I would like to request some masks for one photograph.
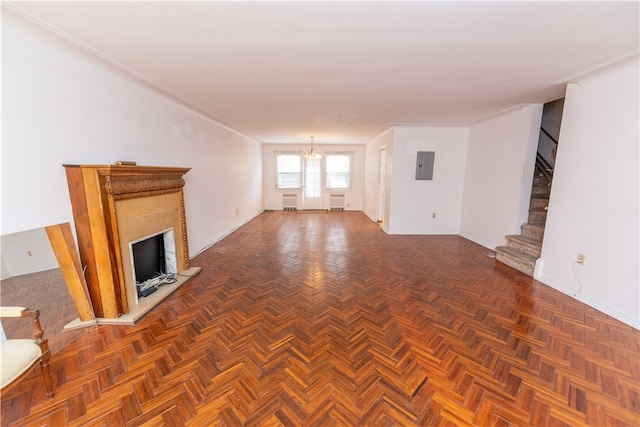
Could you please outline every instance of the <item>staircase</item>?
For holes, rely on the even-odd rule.
[[[521,234],[506,236],[507,242],[507,246],[501,246],[496,248],[496,260],[518,270],[531,277],[533,276],[536,260],[540,257],[548,206],[551,184],[549,174],[545,174],[548,178],[542,174],[534,177],[532,189],[528,219],[528,223],[521,226]]]

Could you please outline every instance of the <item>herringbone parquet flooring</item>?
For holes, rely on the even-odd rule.
[[[638,331],[488,258],[488,250],[458,236],[388,236],[360,212],[343,212],[326,215],[296,215],[290,212],[266,212],[192,260],[204,270],[134,326],[102,326],[88,331],[51,358],[57,396],[49,401],[36,373],[2,396],[2,425],[69,425],[106,426],[129,425],[256,426],[260,425],[307,426],[342,425],[380,426],[401,425],[640,425],[640,343]]]

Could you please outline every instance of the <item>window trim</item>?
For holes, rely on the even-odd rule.
[[[275,186],[276,190],[285,191],[301,191],[303,187],[303,173],[304,169],[303,160],[303,152],[299,151],[275,151],[274,154],[274,162],[275,182]],[[299,186],[295,187],[279,187],[279,176],[280,174],[278,166],[278,155],[293,155],[297,156],[300,160],[299,181]]]
[[[324,153],[324,177],[325,183],[324,188],[328,191],[344,191],[352,189],[353,167],[353,151],[331,151]],[[348,185],[345,187],[335,188],[337,187],[329,187],[329,181],[328,176],[329,172],[327,166],[327,158],[332,155],[345,155],[349,157]]]

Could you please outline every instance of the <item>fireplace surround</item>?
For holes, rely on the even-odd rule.
[[[187,280],[200,272],[200,268],[190,266],[183,193],[184,181],[183,177],[191,168],[122,165],[64,165],[66,172],[80,256],[91,305],[97,321],[101,323],[133,323],[146,313]],[[133,266],[131,244],[152,235],[169,231],[174,235],[176,267],[178,274],[178,282],[162,288],[147,297],[138,298]]]

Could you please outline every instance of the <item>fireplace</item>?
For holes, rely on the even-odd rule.
[[[139,289],[141,284],[165,275],[177,274],[177,268],[175,258],[175,244],[173,236],[173,229],[164,232],[149,236],[129,244],[132,263],[132,274]],[[138,297],[140,297],[140,293],[138,288]]]
[[[199,268],[190,266],[184,205],[183,187],[185,183],[182,177],[190,168],[106,165],[65,165],[81,261],[84,268],[90,303],[98,321],[105,323],[133,323],[191,277],[199,273]],[[133,249],[137,244],[155,236],[161,236],[165,266],[178,276],[177,282],[143,298],[138,297],[135,271],[145,267],[136,266]]]

